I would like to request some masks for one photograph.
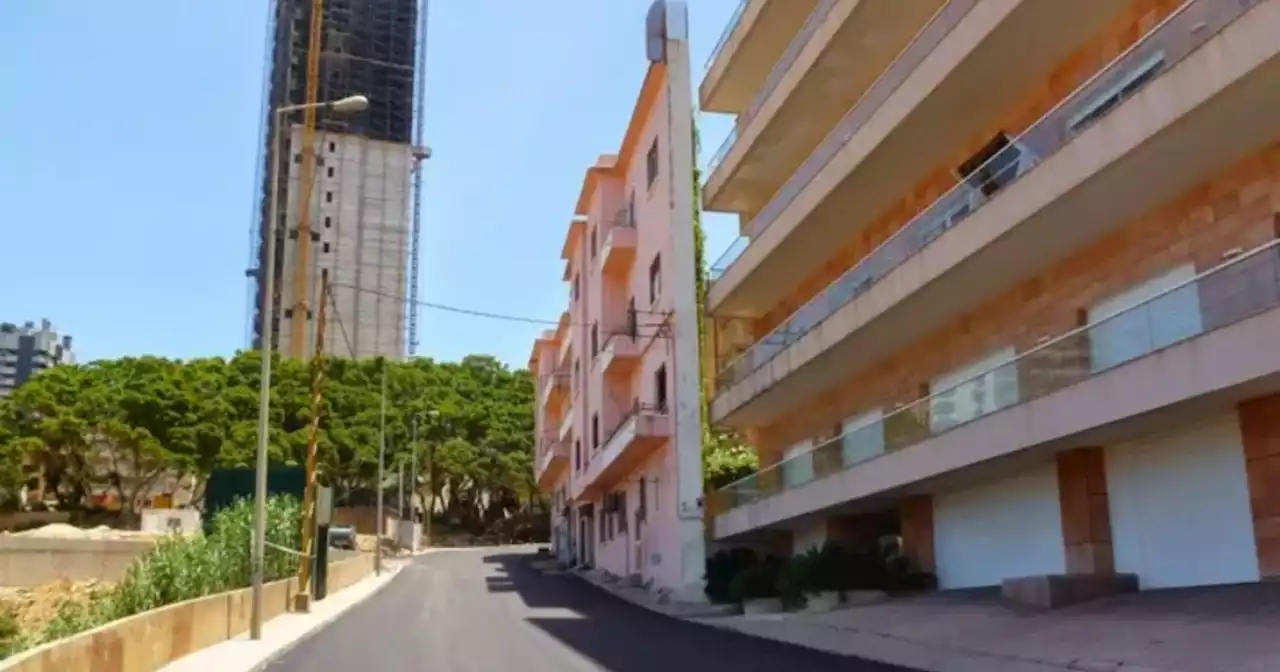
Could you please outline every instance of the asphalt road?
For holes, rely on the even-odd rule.
[[[423,671],[440,672],[569,672],[588,671],[643,672],[784,670],[790,672],[838,670],[857,672],[908,672],[900,668],[828,654],[672,619],[632,605],[572,576],[544,576],[524,564],[529,555],[525,548],[442,551],[418,558],[382,590],[267,667],[270,672],[360,671],[365,672]]]

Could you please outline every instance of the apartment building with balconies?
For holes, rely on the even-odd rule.
[[[692,98],[683,2],[655,2],[648,25],[649,64],[618,152],[601,156],[587,169],[562,248],[569,299],[568,310],[556,329],[539,337],[533,355],[539,382],[538,432],[554,450],[536,467],[539,484],[545,492],[563,492],[556,513],[564,517],[574,561],[642,584],[683,594],[699,593],[704,557],[701,500],[701,429],[693,227],[693,149]]]
[[[1280,0],[904,0],[900,2],[745,0],[700,85],[702,109],[738,114],[736,129],[709,169],[703,206],[741,214],[742,236],[714,266],[707,299],[715,377],[711,420],[743,431],[761,454],[762,471],[711,495],[715,539],[729,543],[765,543],[794,551],[832,539],[898,533],[908,554],[947,588],[997,585],[1016,577],[1136,575],[1142,589],[1243,582],[1280,575],[1280,201],[1280,16]]]

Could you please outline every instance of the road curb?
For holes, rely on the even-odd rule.
[[[366,602],[376,596],[397,579],[402,569],[409,564],[398,565],[391,573],[391,577],[362,598],[316,622],[313,627],[300,636],[274,651],[265,658],[247,669],[246,672],[262,672],[279,659],[309,640],[354,608]],[[372,574],[368,578],[380,578]]]

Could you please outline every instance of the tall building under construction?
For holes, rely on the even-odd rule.
[[[410,266],[416,264],[416,218],[409,217],[415,168],[421,154],[415,150],[415,109],[421,94],[417,75],[426,25],[416,0],[275,0],[270,11],[268,58],[257,215],[251,232],[250,293],[251,316],[250,339],[255,347],[261,346],[262,276],[267,246],[267,217],[276,217],[275,291],[272,309],[275,348],[287,356],[308,357],[313,352],[320,305],[322,274],[328,273],[332,294],[325,336],[326,350],[338,356],[403,358],[408,338],[407,300],[417,279]],[[272,123],[272,111],[282,106],[337,100],[355,94],[369,98],[367,110],[345,116],[319,109],[315,116],[312,157],[303,152],[307,135],[302,111],[288,116],[278,129]],[[276,213],[271,213],[270,156],[275,132],[280,136]],[[314,45],[319,47],[318,68],[309,73]],[[312,15],[320,7],[322,22],[313,26]],[[308,78],[314,78],[314,98],[308,96]]]

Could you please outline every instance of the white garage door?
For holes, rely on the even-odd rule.
[[[1065,561],[1056,469],[1052,462],[1020,475],[934,498],[935,555],[939,587],[949,589],[997,585],[1006,578],[1065,572]]]
[[[1111,525],[1117,571],[1138,574],[1143,589],[1248,582],[1260,579],[1253,532],[1244,455],[1236,417],[1233,413],[1186,430],[1107,448],[1106,459]]]

